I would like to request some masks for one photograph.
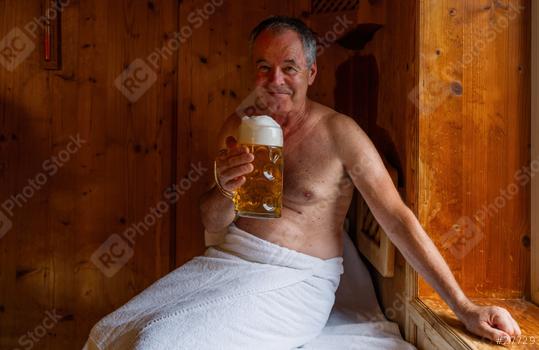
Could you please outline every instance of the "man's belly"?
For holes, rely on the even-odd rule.
[[[260,238],[287,248],[295,250],[299,252],[324,259],[342,256],[342,227],[344,218],[333,218],[329,215],[326,217],[309,213],[302,213],[284,206],[282,210],[282,214],[281,218],[275,219],[256,219],[241,217],[236,221],[236,225],[241,229],[246,231]]]

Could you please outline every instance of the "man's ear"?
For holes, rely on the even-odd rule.
[[[311,66],[309,70],[308,84],[309,86],[313,84],[317,73],[317,64],[315,61]]]

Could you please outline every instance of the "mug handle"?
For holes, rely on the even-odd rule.
[[[232,200],[233,198],[233,193],[223,188],[219,181],[217,169],[217,163],[215,159],[214,162],[214,176],[215,182],[220,192],[226,197]]]

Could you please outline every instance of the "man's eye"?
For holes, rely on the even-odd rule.
[[[286,73],[293,73],[298,71],[293,67],[285,67],[284,70]]]
[[[271,69],[267,66],[261,66],[257,69],[259,69],[259,71],[264,72],[269,72],[270,70]]]

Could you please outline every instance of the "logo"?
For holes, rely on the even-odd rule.
[[[0,64],[4,66],[10,72],[15,70],[19,64],[23,62],[33,51],[35,48],[35,44],[20,28],[16,27],[7,34],[0,42]]]
[[[12,227],[12,222],[1,210],[0,212],[0,238],[2,238]]]
[[[118,272],[129,260],[134,254],[134,250],[117,234],[113,234],[92,254],[91,261],[102,271],[104,275],[110,278]]]
[[[143,59],[137,58],[116,78],[114,84],[130,102],[134,103],[157,81],[157,75]]]
[[[461,259],[467,255],[483,238],[484,234],[478,226],[468,217],[461,217],[453,227],[446,233],[442,237],[442,246],[450,251],[457,259]]]

